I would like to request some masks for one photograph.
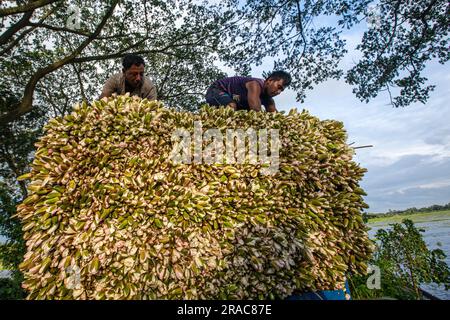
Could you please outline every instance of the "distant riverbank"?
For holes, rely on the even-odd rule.
[[[445,210],[441,211],[435,211],[419,213],[407,214],[389,216],[385,217],[381,217],[371,218],[368,220],[368,224],[374,225],[380,223],[384,224],[393,223],[400,223],[402,220],[407,219],[411,220],[415,223],[427,222],[436,221],[446,220],[450,219],[450,210]]]

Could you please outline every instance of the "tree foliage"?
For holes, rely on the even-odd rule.
[[[351,278],[350,284],[355,297],[360,299],[369,298],[378,298],[384,296],[393,297],[399,299],[422,299],[422,293],[420,289],[420,284],[431,283],[443,284],[448,291],[450,285],[450,271],[449,267],[445,261],[446,255],[441,249],[430,250],[423,239],[422,234],[424,230],[416,227],[411,220],[404,219],[401,224],[398,223],[392,224],[389,230],[379,229],[375,236],[377,248],[370,264],[380,267],[381,275],[381,288],[378,290],[371,290],[366,287],[367,277],[356,276]]]
[[[384,272],[382,276],[389,279],[394,279],[400,284],[399,288],[409,288],[417,299],[421,299],[420,284],[425,283],[441,283],[445,284],[447,290],[450,283],[450,272],[449,267],[444,260],[446,256],[441,249],[429,250],[421,235],[424,230],[415,227],[411,220],[406,219],[400,224],[393,224],[391,230],[387,230],[381,229],[377,231],[376,237],[379,241],[379,248],[375,256],[375,260],[381,265]]]
[[[0,127],[0,235],[6,237],[6,243],[0,243],[0,264],[7,270],[12,271],[11,279],[1,279],[0,290],[0,295],[1,299],[12,298],[16,299],[24,297],[24,292],[21,288],[21,283],[23,279],[22,275],[17,268],[18,264],[22,262],[25,251],[25,244],[22,235],[22,226],[19,220],[11,217],[16,213],[16,206],[27,194],[26,185],[24,181],[17,181],[17,177],[29,171],[29,164],[33,154],[34,144],[41,132],[44,120],[43,116],[45,113],[41,106],[35,106],[31,112],[25,115],[20,119]],[[3,87],[4,83],[0,84],[0,110],[4,110],[12,104],[16,103],[18,99],[9,91]]]
[[[448,204],[440,205],[433,205],[428,207],[418,208],[414,207],[405,209],[406,210],[393,210],[389,209],[388,212],[384,213],[373,214],[367,213],[363,215],[368,219],[378,218],[383,217],[387,217],[399,215],[407,215],[419,213],[423,213],[439,211],[450,210],[450,203],[446,203]]]
[[[427,83],[427,79],[423,74],[426,65],[435,59],[442,63],[449,61],[448,38],[450,19],[450,6],[446,0],[421,0],[417,1],[391,0],[374,1],[370,0],[304,0],[247,0],[241,6],[239,1],[231,0],[230,6],[238,8],[238,26],[228,39],[233,45],[223,54],[229,65],[244,73],[248,73],[252,64],[261,65],[266,57],[275,57],[275,63],[267,69],[285,69],[293,75],[292,87],[297,93],[297,99],[303,102],[307,91],[313,89],[314,85],[329,79],[341,79],[344,75],[346,82],[354,86],[353,92],[360,100],[368,102],[382,91],[387,91],[393,106],[406,106],[416,102],[426,102],[434,86]],[[348,70],[343,70],[340,63],[347,50],[343,33],[345,29],[361,28],[361,23],[371,22],[356,49],[362,52],[362,58]]]
[[[368,101],[376,96],[381,90],[387,90],[393,106],[406,106],[416,102],[426,103],[432,90],[436,87],[427,83],[427,78],[422,75],[427,63],[434,59],[443,64],[449,60],[450,56],[448,36],[450,21],[450,6],[448,1],[430,0],[408,1],[380,1],[379,8],[380,21],[378,26],[365,32],[361,44],[357,47],[363,54],[362,59],[346,74],[346,80],[357,87],[353,90],[357,97],[364,101]],[[392,87],[399,93],[393,98]]]
[[[199,93],[206,89],[207,85],[222,74],[213,64],[212,53],[218,50],[220,33],[225,31],[228,26],[224,23],[229,16],[213,6],[207,7],[189,0],[183,1],[146,1],[112,0],[104,2],[73,0],[60,0],[36,9],[31,9],[23,14],[7,15],[3,17],[1,41],[2,47],[0,52],[1,80],[9,84],[20,97],[19,102],[0,114],[0,124],[6,124],[29,112],[36,101],[61,106],[60,99],[67,100],[69,106],[80,100],[80,96],[88,99],[97,98],[103,82],[111,73],[120,71],[120,59],[125,53],[132,52],[143,55],[148,61],[147,69],[153,76],[156,84],[161,82],[181,84],[183,95],[194,95],[199,102]],[[188,72],[190,68],[185,68],[184,72],[170,73],[167,67],[186,66],[195,67],[195,73]],[[172,89],[161,92],[160,98],[176,96],[176,86]],[[0,9],[0,16],[5,15],[6,9]],[[202,77],[192,77],[201,73]]]

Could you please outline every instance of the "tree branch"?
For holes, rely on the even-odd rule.
[[[391,45],[396,33],[397,28],[398,24],[398,12],[401,2],[401,0],[398,0],[395,5],[394,12],[394,24],[392,32],[386,44],[383,49],[379,53],[376,59],[377,60],[379,60],[384,53],[389,47]]]
[[[32,27],[34,28],[30,28],[21,33],[18,37],[5,48],[1,51],[0,52],[0,56],[2,56],[9,52],[12,49],[28,34],[34,30],[36,28]]]
[[[89,35],[91,34],[81,31],[74,30],[64,27],[58,27],[42,23],[34,23],[30,22],[32,23],[28,23],[29,26],[40,27],[55,31],[60,32],[66,32],[75,34],[87,37],[91,36]]]
[[[297,14],[299,30],[303,41],[303,48],[302,53],[300,58],[303,57],[306,50],[307,42],[304,33],[304,31],[302,19],[302,12],[301,10],[299,1],[298,0],[296,1],[297,9]]]
[[[10,169],[14,174],[16,178],[20,176],[22,174],[18,169],[15,163],[15,161],[14,156],[10,153],[6,144],[5,142],[1,148],[0,146],[0,150],[7,164]],[[25,183],[25,181],[18,181],[22,194],[24,198],[27,196],[27,191]],[[13,135],[11,131],[10,132],[10,128],[5,126],[2,131],[4,132],[5,136],[9,136],[10,139],[13,139]]]
[[[386,89],[388,92],[391,105],[395,107],[396,105],[394,101],[393,100],[393,99],[390,89],[388,82],[386,85]]]
[[[262,29],[261,33],[264,33],[270,25],[273,31],[272,23],[273,25],[273,20],[274,20],[278,13],[289,1],[289,0],[277,6],[272,6],[276,8],[275,12],[272,15],[270,21],[266,23],[266,26]]]
[[[24,14],[21,19],[6,30],[0,37],[0,45],[3,45],[7,43],[13,36],[16,33],[25,26],[26,26],[29,21],[29,20],[33,14],[33,11],[29,11]]]
[[[72,64],[72,66],[77,76],[78,81],[80,89],[81,96],[83,100],[83,101],[87,101],[87,100],[84,89],[83,84],[83,82],[81,76],[81,65],[79,71],[77,67],[75,64]]]
[[[33,11],[38,8],[42,7],[55,2],[62,1],[60,0],[37,0],[35,1],[31,1],[28,3],[20,6],[7,8],[0,9],[0,17],[2,17],[15,14],[28,12]]]
[[[70,63],[79,63],[91,61],[96,61],[113,59],[122,57],[123,54],[138,46],[138,45],[147,41],[151,37],[146,37],[135,43],[117,52],[109,54],[102,55],[81,57],[73,59]],[[133,53],[138,54],[160,53],[164,53],[164,54],[178,57],[178,56],[165,51],[169,49],[178,47],[189,46],[193,46],[197,44],[207,37],[199,38],[196,42],[186,43],[177,43],[178,41],[183,40],[189,35],[184,33],[183,36],[176,39],[169,44],[164,47],[157,49],[151,49],[145,50],[133,51]]]
[[[32,109],[33,97],[36,86],[40,79],[44,77],[47,74],[58,69],[66,64],[71,62],[98,36],[113,12],[119,0],[113,0],[111,7],[109,7],[104,17],[93,33],[85,40],[68,56],[45,67],[38,70],[31,78],[28,82],[25,88],[23,97],[20,104],[8,113],[0,116],[0,127],[16,119],[22,115],[29,112]]]
[[[43,91],[42,89],[41,94],[47,98],[49,103],[53,109],[54,116],[52,117],[56,117],[59,114],[63,114],[60,111],[59,107],[55,104],[53,99],[51,99],[51,95],[48,86],[43,86]]]
[[[172,67],[172,63],[173,59],[172,61],[171,59],[169,68],[167,68],[167,71],[164,78],[160,83],[157,89],[158,96],[164,96],[163,91],[164,93],[164,87],[168,79],[170,74],[171,74],[173,69]]]
[[[4,55],[7,53],[19,43],[25,36],[37,28],[34,26],[30,28],[29,28],[23,32],[12,41],[6,48],[1,51],[0,52],[0,56]],[[42,23],[44,21],[60,7],[61,7],[62,3],[60,3],[51,10],[48,12],[40,19],[38,23]],[[30,22],[25,25],[30,26]]]

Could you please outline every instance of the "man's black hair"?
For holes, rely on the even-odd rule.
[[[128,69],[133,65],[137,65],[137,66],[141,65],[141,64],[145,66],[145,63],[142,57],[138,55],[132,54],[128,54],[124,56],[122,62],[123,67],[126,71]]]
[[[286,87],[290,85],[292,79],[291,78],[290,74],[284,71],[274,71],[268,75],[266,79],[272,78],[270,79],[278,80],[282,79],[284,83],[285,88]]]

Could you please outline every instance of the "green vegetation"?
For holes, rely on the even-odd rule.
[[[369,218],[368,221],[369,224],[376,224],[381,222],[384,223],[398,223],[405,219],[411,220],[415,223],[424,222],[446,220],[450,219],[450,210],[444,210],[442,211],[420,212],[404,215],[396,215],[383,217]]]
[[[398,299],[421,299],[422,295],[419,289],[420,284],[433,282],[439,284],[444,284],[448,291],[450,280],[450,270],[445,261],[446,255],[441,249],[429,250],[423,239],[422,234],[425,230],[416,228],[412,220],[404,219],[401,224],[397,223],[393,224],[390,230],[379,229],[375,235],[377,248],[370,264],[376,266],[380,269],[380,288],[369,289],[367,284],[373,274],[371,273],[365,276],[353,276],[349,278],[350,290],[354,299],[371,299],[383,297],[392,297]]]
[[[382,218],[401,215],[402,216],[408,216],[423,213],[434,212],[439,211],[437,212],[450,210],[450,203],[443,205],[433,205],[429,207],[417,208],[414,207],[403,210],[390,210],[386,213],[366,213],[365,216],[368,219],[378,218]]]
[[[0,300],[19,300],[24,298],[24,295],[22,289],[17,284],[17,282],[11,279],[7,278],[0,278]]]

